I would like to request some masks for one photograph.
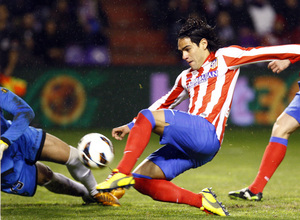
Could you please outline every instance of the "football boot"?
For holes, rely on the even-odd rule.
[[[89,195],[90,196],[83,196],[82,198],[84,202],[84,205],[87,205],[93,203],[97,203],[101,204],[105,206],[120,206],[120,204],[117,197],[112,193],[106,192],[102,193],[100,192],[93,196]]]
[[[200,207],[201,210],[209,214],[212,214],[222,216],[229,216],[229,212],[226,209],[224,205],[216,199],[217,196],[212,192],[211,188],[204,188],[200,193],[202,196],[202,207]]]
[[[121,199],[125,193],[125,190],[122,188],[118,188],[111,191],[112,196],[113,194],[117,199]]]
[[[108,192],[100,192],[98,193],[94,196],[93,197],[97,202],[98,203],[99,203],[105,206],[120,206],[120,204],[118,200],[112,193]]]
[[[135,182],[135,181],[132,175],[128,175],[121,173],[120,173],[118,169],[114,169],[113,171],[104,182],[100,183],[96,186],[96,189],[101,192],[109,192],[113,190],[113,189],[122,188],[129,188],[130,186],[134,186]]]
[[[252,193],[248,188],[246,188],[236,191],[232,191],[228,194],[231,199],[239,199],[253,201],[262,201],[263,199],[263,194],[260,192],[256,194]]]

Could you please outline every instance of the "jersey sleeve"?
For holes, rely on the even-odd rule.
[[[167,109],[171,109],[175,108],[178,105],[184,100],[188,98],[188,94],[187,92],[183,86],[183,79],[184,73],[181,73],[177,78],[174,85],[170,91],[155,102],[148,108],[151,110]]]
[[[289,59],[292,64],[296,63],[296,62],[300,61],[300,56],[297,57]]]
[[[174,85],[170,91],[152,104],[148,109],[152,111],[162,109],[168,109],[168,108],[172,109],[176,107],[178,105],[184,100],[188,98],[188,94],[184,87],[183,86],[183,80],[184,72],[182,72],[177,78]],[[130,129],[133,127],[136,120],[136,116],[132,121],[127,124],[127,125]]]
[[[7,144],[10,144],[21,136],[28,127],[30,123],[33,119],[35,115],[31,107],[22,99],[13,93],[8,90],[1,87],[0,94],[0,106],[1,110],[4,110],[9,113],[12,114],[13,118],[10,126],[1,136],[1,138],[3,138],[11,142]],[[3,112],[1,112],[1,121],[4,120]]]
[[[255,47],[245,48],[238,46],[231,46],[226,48],[222,48],[220,51],[222,54],[227,65],[229,69],[233,69],[238,68],[245,65],[262,62],[267,62],[275,60],[280,60],[289,59],[292,64],[300,60],[300,44],[291,44],[289,45],[270,46],[266,47]]]

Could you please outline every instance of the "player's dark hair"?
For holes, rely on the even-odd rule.
[[[192,17],[191,17],[184,21],[183,20],[179,21],[180,23],[184,22],[178,34],[178,39],[181,39],[186,37],[190,38],[192,42],[198,45],[200,44],[201,39],[205,38],[208,42],[208,48],[210,52],[215,51],[220,48],[221,44],[221,42],[218,38],[214,30],[214,28],[207,24],[206,20]]]

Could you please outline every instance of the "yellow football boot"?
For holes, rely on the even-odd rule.
[[[104,182],[100,183],[96,186],[96,189],[101,192],[109,192],[113,190],[113,189],[122,188],[129,188],[130,186],[134,186],[135,182],[135,181],[132,175],[128,175],[121,173],[120,173],[118,169],[114,169],[113,171]]]
[[[204,188],[200,193],[202,196],[202,207],[200,207],[201,210],[207,212],[205,213],[212,214],[222,216],[228,216],[229,214],[225,207],[215,198],[217,197],[211,190],[211,188]]]

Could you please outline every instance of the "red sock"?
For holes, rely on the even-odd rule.
[[[268,146],[267,146],[263,156],[259,171],[254,181],[249,187],[250,191],[256,194],[263,191],[264,188],[282,161],[285,155],[287,147],[283,144],[275,142],[269,142]]]
[[[126,174],[130,174],[132,170],[138,159],[143,152],[149,142],[152,130],[152,125],[150,121],[141,113],[139,113],[136,120],[135,124],[132,128],[129,134],[126,145],[124,150],[124,154],[122,159],[118,165],[117,169],[122,173]]]
[[[149,196],[153,199],[158,201],[175,203],[184,204],[188,204],[188,205],[200,208],[202,205],[202,196],[201,194],[197,194],[177,186],[171,182],[166,180],[160,179],[135,178],[135,184],[134,188],[141,193]]]

